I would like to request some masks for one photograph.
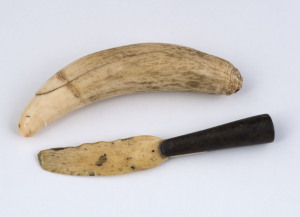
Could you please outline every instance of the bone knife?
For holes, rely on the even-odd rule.
[[[38,155],[39,162],[42,168],[48,171],[56,173],[72,175],[93,176],[115,175],[139,171],[155,167],[166,160],[171,157],[190,154],[199,153],[221,149],[269,143],[274,141],[274,127],[271,117],[267,114],[263,114],[256,116],[247,118],[193,133],[164,140],[153,136],[139,136],[107,142],[86,143],[76,147],[53,148],[41,151]]]

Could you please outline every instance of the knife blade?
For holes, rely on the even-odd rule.
[[[39,163],[43,169],[51,172],[71,175],[94,176],[115,175],[139,171],[155,167],[169,158],[176,156],[203,152],[221,149],[268,143],[273,142],[275,137],[274,126],[271,118],[268,114],[264,114],[247,118],[197,132],[165,140],[152,136],[139,136],[107,142],[86,143],[76,147],[54,148],[40,151],[38,155]]]

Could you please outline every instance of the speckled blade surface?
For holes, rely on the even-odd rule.
[[[76,147],[56,148],[41,151],[38,155],[39,161],[42,168],[48,171],[58,173],[71,175],[94,176],[114,175],[128,173],[153,168],[168,158],[164,156],[162,156],[158,145],[163,141],[157,137],[149,136],[138,136],[125,139],[120,139],[112,142],[108,142],[86,143]]]

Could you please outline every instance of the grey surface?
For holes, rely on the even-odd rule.
[[[299,1],[129,1],[11,1],[0,2],[0,62],[1,84],[0,130],[1,134],[0,169],[0,216],[13,217],[114,216],[171,216],[248,217],[252,216],[275,217],[298,216],[300,212],[299,202],[300,198],[299,93],[300,77],[299,73],[300,33]],[[244,85],[240,92],[229,97],[187,93],[149,93],[118,97],[95,104],[77,111],[50,125],[32,138],[23,138],[17,131],[18,120],[22,111],[37,90],[49,77],[67,64],[89,53],[117,46],[140,42],[164,42],[185,45],[229,60],[242,72]],[[81,177],[53,174],[42,170],[39,166],[36,154],[42,149],[64,146],[74,146],[86,142],[107,141],[145,134],[156,136],[164,139],[192,132],[261,113],[268,113],[273,117],[276,133],[275,142],[267,145],[227,150],[171,159],[154,169],[126,175],[107,177]]]

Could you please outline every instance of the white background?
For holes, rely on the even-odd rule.
[[[190,1],[186,0],[146,1],[131,0],[115,1],[86,1],[0,0],[0,54],[1,92],[0,123],[1,140],[0,163],[0,217],[73,217],[86,216],[90,217],[178,216],[238,217],[263,216],[277,217],[300,216],[300,175],[299,112],[300,108],[299,97],[300,27],[299,0],[255,1]],[[30,138],[24,138],[18,133],[17,124],[21,113],[36,91],[50,76],[69,63],[87,54],[108,48],[140,42],[165,42],[188,46],[229,60],[239,69],[244,79],[244,85],[240,92],[231,96],[220,96],[190,93],[145,93],[118,97],[100,102],[71,113]],[[170,159],[156,168],[132,174],[106,177],[83,177],[60,175],[41,170],[36,154],[43,149],[65,146],[75,146],[85,142],[108,141],[143,134],[153,135],[164,139],[200,130],[228,122],[268,112],[273,119],[276,132],[276,142],[265,145],[232,149]]]

